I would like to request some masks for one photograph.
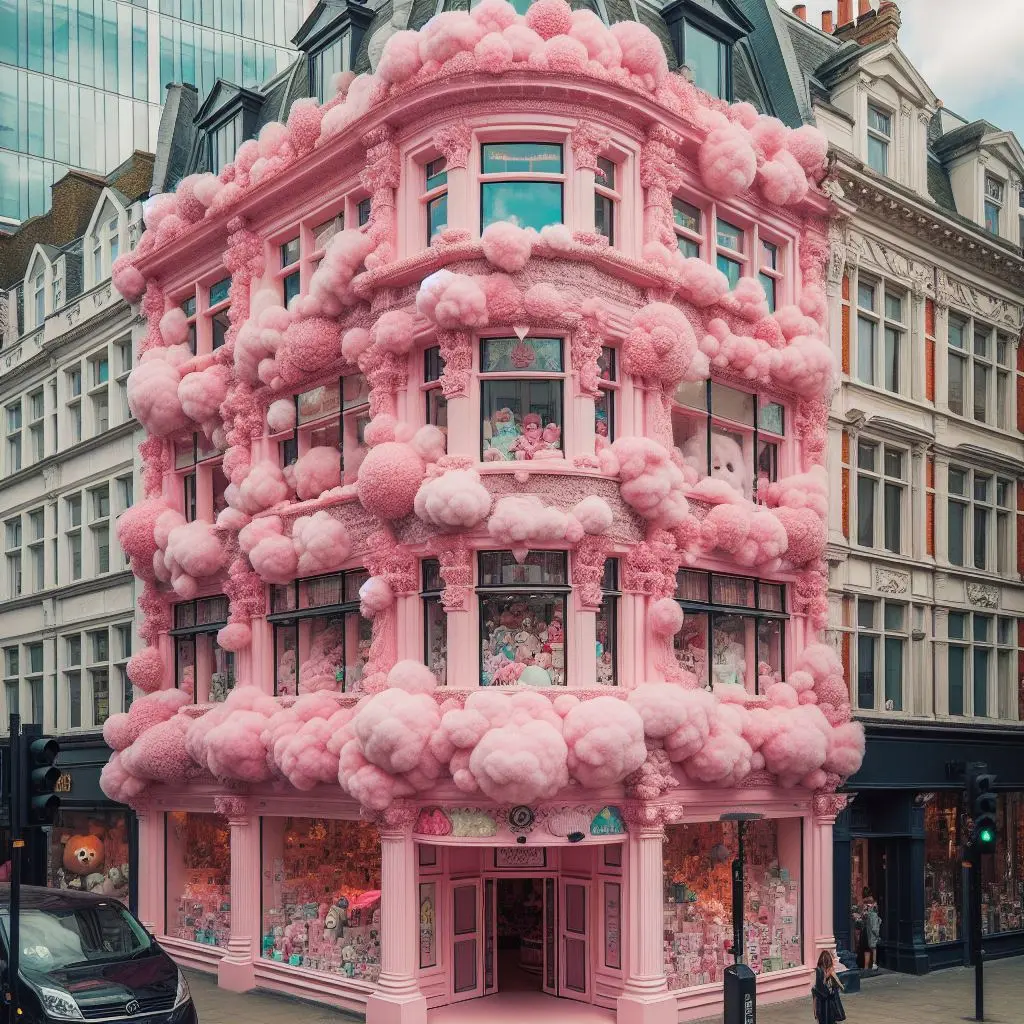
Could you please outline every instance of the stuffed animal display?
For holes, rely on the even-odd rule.
[[[520,418],[510,407],[501,407],[484,420],[484,461],[516,461],[562,457],[561,444],[561,426],[553,421],[544,424],[541,414],[534,412],[527,413]]]
[[[733,435],[711,430],[710,473],[708,469],[707,438],[702,428],[687,439],[680,448],[684,463],[697,471],[698,479],[710,478],[725,482],[734,490],[745,498],[750,500],[752,487],[752,472],[742,445]]]
[[[58,887],[96,892],[123,900],[127,900],[129,877],[127,835],[123,823],[108,827],[96,821],[82,822],[86,831],[57,833],[54,837],[54,858],[51,862],[51,883]],[[55,870],[54,865],[58,850],[60,858]]]
[[[489,614],[482,637],[482,654],[483,662],[482,685],[513,685],[539,687],[565,684],[565,652],[563,612],[557,605],[549,610],[543,605],[533,607],[525,601],[510,600],[485,604],[485,614]]]

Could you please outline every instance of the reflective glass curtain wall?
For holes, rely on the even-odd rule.
[[[302,21],[302,0],[0,0],[0,216],[19,220],[44,212],[49,204],[49,186],[72,166],[106,174],[138,149],[153,152],[166,83],[188,81],[199,89],[200,103],[218,78],[251,87],[260,83],[294,60],[294,51],[287,48]]]

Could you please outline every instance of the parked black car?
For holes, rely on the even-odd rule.
[[[19,998],[21,1013],[15,1020],[8,1005],[0,1003],[0,1024],[49,1024],[73,1021],[134,1021],[140,1024],[199,1024],[186,981],[176,965],[141,924],[118,900],[87,893],[21,886]],[[0,947],[5,991],[11,990],[8,972],[10,886],[0,886]]]

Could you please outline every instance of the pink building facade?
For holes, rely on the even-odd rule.
[[[825,147],[820,136],[711,99],[669,71],[650,31],[630,22],[610,28],[557,0],[538,0],[523,17],[500,0],[485,0],[469,14],[449,14],[389,40],[374,76],[343,76],[335,100],[294,104],[287,125],[270,124],[217,176],[200,174],[151,204],[143,243],[117,266],[114,281],[145,317],[129,399],[143,426],[144,499],[122,517],[118,535],[141,581],[142,650],[128,668],[143,697],[107,724],[106,790],[140,815],[139,916],[182,963],[216,973],[224,987],[283,991],[365,1013],[369,1022],[422,1022],[447,1005],[523,989],[612,1010],[621,1022],[685,1021],[717,1012],[732,935],[729,878],[739,812],[761,816],[747,828],[745,946],[763,1000],[805,994],[819,951],[833,947],[831,853],[839,784],[859,765],[864,745],[836,654],[817,640],[826,613],[824,442],[833,369],[825,332]]]

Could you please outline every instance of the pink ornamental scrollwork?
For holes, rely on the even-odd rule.
[[[607,555],[610,545],[609,538],[599,535],[585,535],[577,545],[572,562],[572,583],[577,588],[582,607],[588,610],[595,610],[600,607],[602,600],[602,591],[601,587]]]
[[[812,801],[812,809],[816,817],[835,817],[844,810],[848,802],[848,795],[836,793],[816,793]]]
[[[449,539],[439,540],[437,551],[440,575],[445,585],[441,595],[442,606],[446,612],[464,611],[468,610],[473,584],[472,555],[463,537],[454,536]]]
[[[468,390],[472,368],[472,347],[470,333],[463,331],[440,330],[436,333],[441,356],[445,365],[441,380],[441,388],[446,399],[465,396]]]
[[[214,797],[214,812],[230,821],[248,819],[250,815],[250,801],[244,797],[236,795],[223,795]]]
[[[571,340],[572,365],[577,369],[580,392],[595,398],[600,397],[601,392],[598,384],[600,369],[598,361],[601,355],[602,339],[598,331],[585,321],[581,321],[572,333]]]
[[[597,160],[610,141],[611,134],[609,129],[589,121],[580,121],[573,129],[570,135],[574,158],[574,164],[577,169],[588,169],[596,171],[598,167]]]
[[[472,142],[472,129],[466,121],[461,119],[442,126],[434,133],[433,140],[434,144],[445,158],[448,170],[457,169],[463,169],[467,166],[468,156]]]
[[[416,805],[401,801],[396,801],[383,810],[374,812],[368,815],[368,820],[374,824],[380,832],[397,832],[406,833],[411,831],[418,817],[419,809]]]

